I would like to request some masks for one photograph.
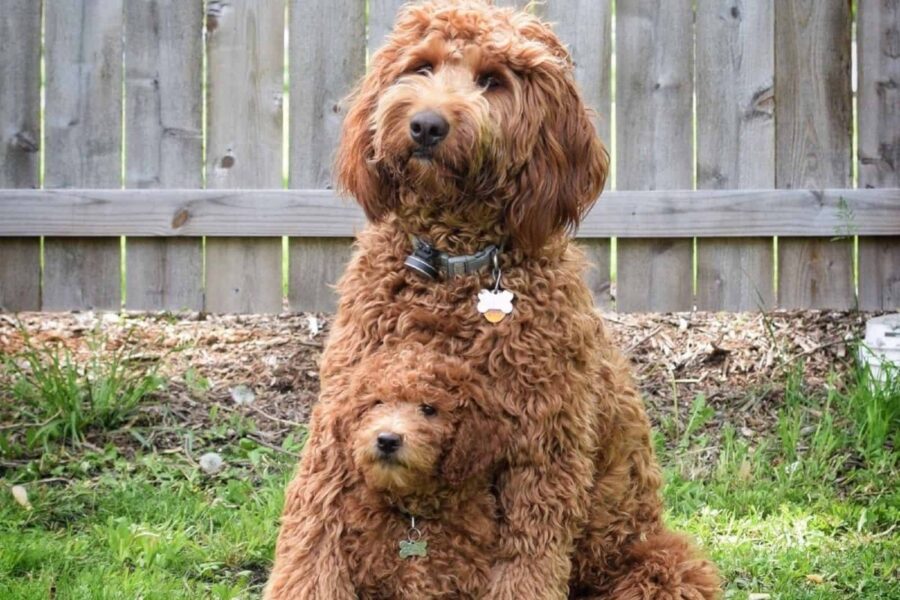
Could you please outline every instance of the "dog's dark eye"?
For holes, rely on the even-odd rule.
[[[421,412],[426,416],[430,417],[437,415],[437,410],[433,406],[426,404],[422,404],[420,407]]]
[[[433,72],[433,65],[427,62],[419,65],[414,69],[415,74],[424,75],[429,74]]]
[[[502,86],[502,81],[500,77],[493,73],[489,73],[478,76],[477,85],[486,91],[498,88]]]

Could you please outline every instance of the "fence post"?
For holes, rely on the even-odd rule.
[[[780,0],[775,3],[776,68],[776,185],[780,188],[809,188],[848,187],[851,183],[850,3],[845,0],[833,0],[810,2],[803,0]],[[778,305],[783,308],[813,308],[846,309],[854,305],[852,233],[835,231],[835,236],[843,235],[843,239],[786,237],[778,240]]]
[[[121,188],[122,114],[122,54],[123,0],[96,2],[88,0],[72,0],[64,2],[48,2],[46,6],[46,151],[45,186],[49,188]],[[50,310],[96,309],[117,310],[121,307],[121,243],[119,237],[101,238],[47,237],[44,246],[43,309]]]
[[[3,17],[0,21],[0,188],[39,188],[39,155],[41,136],[39,116],[40,98],[41,3],[33,0],[12,0],[4,3]],[[0,238],[0,311],[40,310],[40,238]]]
[[[775,182],[774,77],[774,0],[760,0],[748,3],[737,0],[699,0],[697,7],[696,43],[697,118],[697,188],[704,189],[774,188]],[[774,308],[774,272],[773,237],[751,238],[701,238],[697,240],[697,305],[699,309],[737,311]]]
[[[202,188],[202,92],[201,88],[203,8],[202,3],[179,0],[146,0],[126,3],[125,59],[126,73],[126,186],[137,188]],[[126,308],[137,310],[201,310],[203,306],[201,238],[155,238],[129,237],[126,249]]]
[[[617,79],[616,90],[617,190],[692,189],[692,146],[693,12],[691,0],[620,0],[617,4]],[[693,247],[692,239],[646,239],[618,238],[618,264],[617,309],[624,312],[691,310],[693,303],[692,259]]]
[[[900,1],[859,0],[857,30],[859,79],[858,90],[859,144],[859,187],[869,188],[886,187],[900,188],[900,57],[897,46],[900,33]],[[859,237],[859,303],[862,310],[897,310],[900,306],[900,237]]]
[[[346,107],[343,99],[365,70],[365,2],[361,0],[291,0],[290,70],[291,74],[290,188],[331,188],[333,183],[331,168]],[[289,302],[293,310],[334,311],[337,298],[332,287],[340,276],[350,256],[352,240],[345,238],[294,238],[290,240]]]
[[[207,4],[208,86],[207,106],[208,136],[206,163],[208,188],[282,188],[282,132],[285,5],[282,1],[255,2],[250,0],[214,1]],[[280,312],[282,307],[281,264],[282,252],[281,238],[227,238],[209,237],[206,243],[206,308],[211,312]]]

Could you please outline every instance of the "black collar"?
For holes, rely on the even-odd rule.
[[[430,243],[415,236],[411,236],[413,251],[404,261],[405,266],[423,277],[434,280],[445,279],[476,273],[491,264],[500,249],[495,245],[490,245],[474,254],[455,256],[437,250]]]

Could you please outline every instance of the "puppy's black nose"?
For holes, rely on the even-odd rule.
[[[385,454],[391,454],[397,451],[402,444],[402,437],[396,433],[386,432],[378,433],[377,440],[377,447],[379,451]]]
[[[443,116],[436,112],[431,110],[427,110],[418,113],[413,116],[410,122],[410,133],[413,140],[422,147],[431,147],[436,145],[447,136],[450,127],[448,122]]]

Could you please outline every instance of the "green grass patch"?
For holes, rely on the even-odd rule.
[[[76,358],[66,345],[59,344],[36,344],[24,333],[25,347],[15,355],[0,357],[0,393],[10,401],[0,410],[0,414],[19,426],[0,430],[0,451],[5,455],[13,455],[58,441],[78,444],[90,428],[109,429],[117,427],[130,417],[141,402],[162,387],[163,381],[157,373],[156,360],[148,362],[131,349],[127,342],[110,349],[107,340],[99,336],[92,336],[87,357]]]
[[[726,598],[743,599],[766,593],[772,599],[897,598],[900,567],[900,482],[896,451],[900,426],[900,378],[892,373],[886,382],[874,382],[862,367],[817,387],[808,386],[799,367],[787,372],[783,402],[772,410],[773,427],[752,437],[716,418],[716,408],[703,396],[695,398],[678,423],[663,422],[656,433],[667,482],[665,493],[671,526],[692,533],[720,566],[727,583]],[[3,465],[0,493],[0,598],[196,598],[229,599],[259,597],[270,565],[285,488],[296,462],[289,454],[254,442],[255,423],[245,416],[211,409],[208,417],[213,424],[201,431],[194,428],[179,430],[185,449],[164,453],[107,446],[91,449],[62,443],[73,435],[45,439],[46,450],[23,464]],[[199,469],[194,456],[210,450],[219,451],[226,467],[212,476]],[[79,389],[84,406],[88,377],[77,387],[68,377],[53,376],[64,381],[50,388]],[[195,375],[185,377],[192,394],[202,397],[208,385]],[[31,508],[22,507],[9,491],[13,484],[27,489]],[[291,434],[281,448],[288,452],[299,452],[304,431]],[[55,403],[43,413],[28,412],[30,420],[57,410]],[[39,396],[24,394],[33,408]],[[31,394],[43,389],[33,382]],[[137,437],[148,433],[134,426]],[[103,421],[114,428],[120,421]]]

